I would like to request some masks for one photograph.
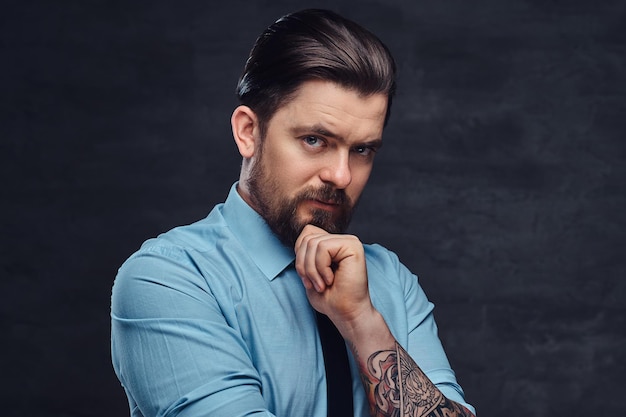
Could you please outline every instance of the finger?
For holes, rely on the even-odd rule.
[[[335,250],[335,246],[340,243],[338,239],[332,235],[329,235],[318,238],[317,242],[315,262],[315,268],[327,286],[332,286],[335,278],[335,272],[338,264],[335,262],[333,254]]]
[[[337,265],[334,258],[334,254],[341,245],[341,240],[335,235],[326,234],[322,235],[313,235],[308,241],[306,258],[309,263],[306,266],[313,275],[316,280],[320,279],[324,283],[320,286],[327,287],[332,286],[334,282]]]
[[[298,252],[298,249],[301,245],[304,239],[309,236],[323,234],[329,234],[325,230],[310,224],[306,224],[296,241],[294,247],[294,251]]]
[[[312,259],[315,255],[315,242],[312,242],[314,235],[310,234],[301,237],[299,244],[296,251],[296,258],[295,267],[305,286],[305,288],[314,287],[316,291],[320,292],[324,290],[325,286],[322,278],[320,277],[315,268]]]
[[[313,285],[313,283],[305,276],[299,272],[297,266],[296,269],[305,289],[308,291],[310,290],[317,291],[317,290]]]
[[[316,268],[309,266],[313,264],[308,260],[310,256],[315,254],[315,242],[311,241],[315,237],[330,235],[326,231],[318,227],[309,224],[304,227],[294,246],[294,250],[296,254],[296,261],[295,265],[298,273],[303,281],[305,288],[315,287],[316,290],[321,292],[325,289],[324,280],[319,273]]]
[[[330,256],[322,250],[319,245],[321,239],[323,239],[323,236],[314,235],[305,237],[303,247],[303,263],[304,273],[308,279],[312,282],[315,288],[320,292],[324,291],[326,288],[326,282],[323,275],[323,270],[321,266],[326,263],[330,264]]]

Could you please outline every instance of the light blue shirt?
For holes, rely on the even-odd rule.
[[[132,416],[227,417],[247,416],[326,417],[326,388],[324,364],[313,311],[308,302],[303,285],[293,266],[294,252],[275,237],[265,222],[237,193],[235,183],[225,203],[217,205],[206,218],[188,226],[179,227],[148,241],[122,265],[114,284],[112,298],[112,356],[114,368],[127,394]],[[430,303],[413,275],[399,261],[395,254],[378,245],[365,245],[370,292],[373,304],[380,311],[397,340],[446,396],[468,407],[439,341]],[[355,416],[368,416],[368,408],[354,360],[351,354]]]

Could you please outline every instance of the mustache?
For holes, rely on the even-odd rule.
[[[299,194],[297,198],[298,202],[306,200],[318,200],[326,202],[331,202],[334,204],[344,207],[350,207],[352,204],[351,199],[347,195],[343,189],[336,189],[329,185],[325,185],[320,188],[310,188]]]

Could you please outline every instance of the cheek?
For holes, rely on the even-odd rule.
[[[271,157],[267,158],[266,163],[266,168],[274,180],[280,184],[283,191],[289,194],[295,194],[304,185],[309,182],[311,178],[315,176],[317,172],[317,165],[311,161],[301,157],[297,152],[290,152],[289,149],[283,149],[283,152],[274,153]]]

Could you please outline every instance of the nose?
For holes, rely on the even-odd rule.
[[[350,165],[350,157],[349,152],[337,152],[327,163],[320,172],[320,178],[323,182],[331,184],[338,189],[345,189],[350,184],[352,179]]]

